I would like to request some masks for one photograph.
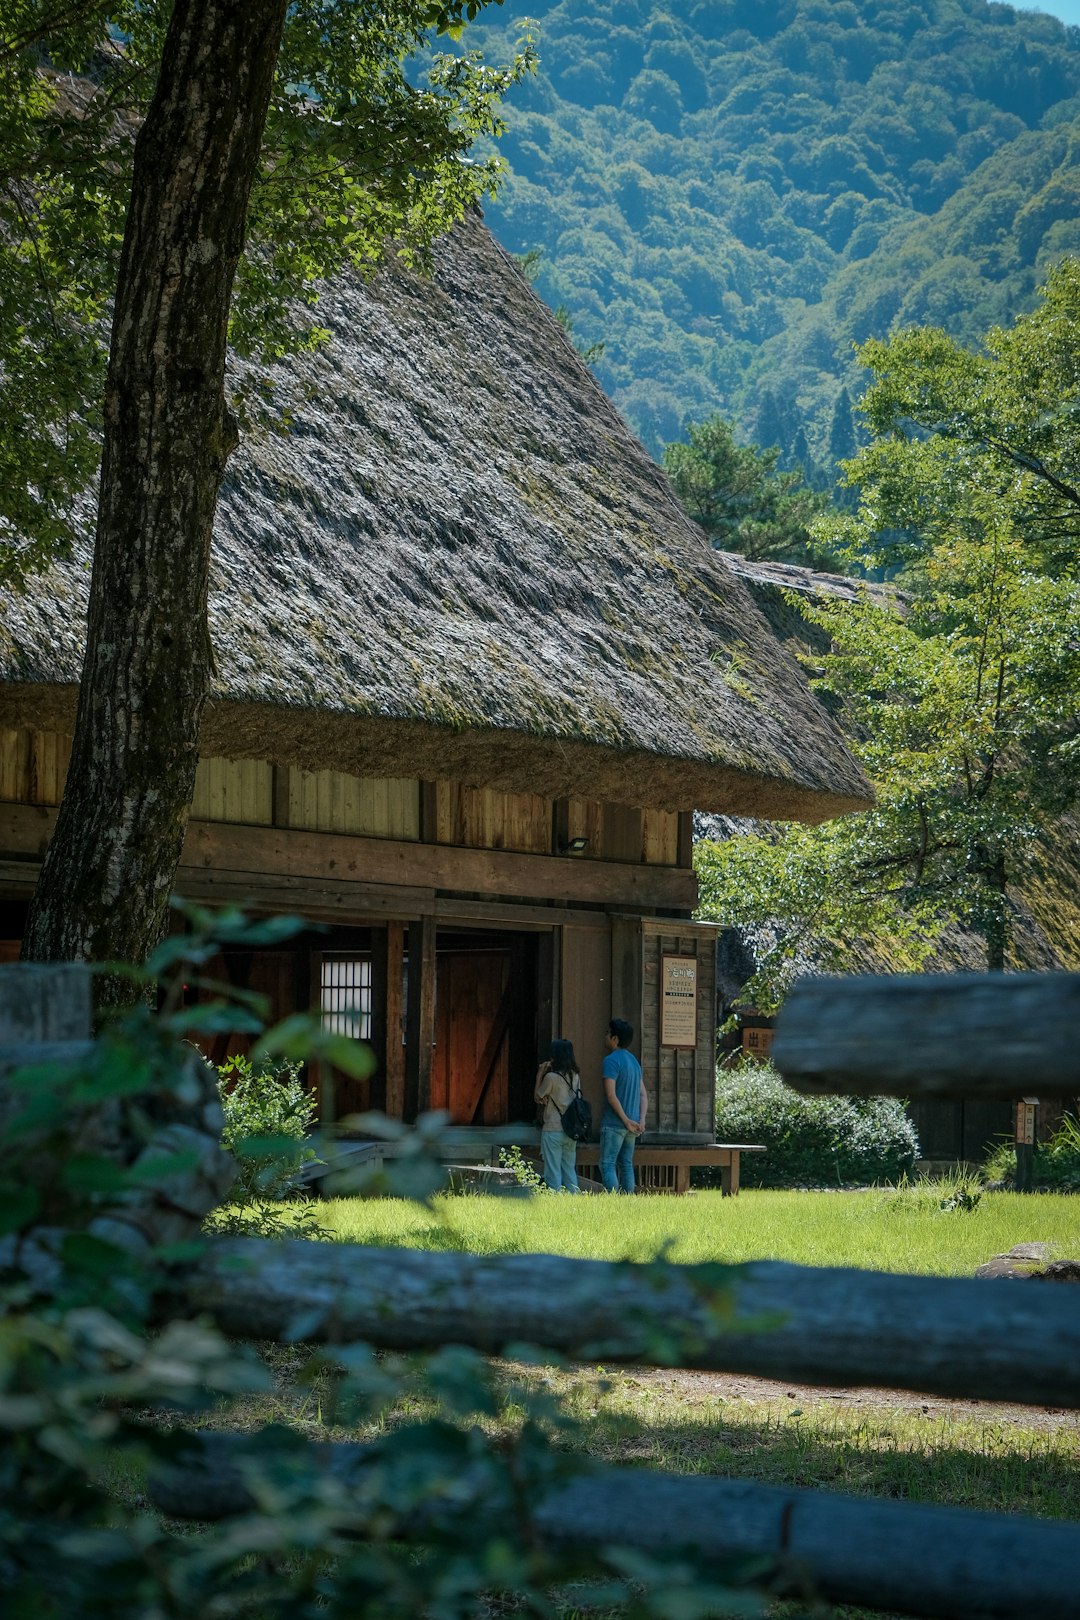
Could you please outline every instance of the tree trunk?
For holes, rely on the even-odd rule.
[[[212,670],[207,610],[210,543],[220,484],[237,432],[225,404],[224,378],[230,305],[288,0],[176,0],[154,97],[136,145],[132,191],[116,296],[104,415],[104,441],[86,651],[71,761],[64,798],[31,910],[23,954],[31,960],[90,959],[141,963],[160,936],[193,793],[201,715]]]

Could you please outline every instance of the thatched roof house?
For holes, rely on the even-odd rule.
[[[289,431],[250,436],[231,465],[216,528],[211,613],[219,678],[205,717],[202,770],[180,885],[192,894],[249,896],[267,906],[286,888],[289,903],[353,930],[346,948],[369,956],[389,986],[403,928],[424,984],[435,979],[434,917],[439,916],[439,949],[484,930],[486,950],[498,930],[559,936],[556,950],[532,941],[524,997],[545,1009],[518,1044],[532,1066],[536,1039],[579,1018],[582,1044],[598,1039],[593,1005],[644,1021],[642,938],[670,917],[684,953],[712,948],[693,923],[688,814],[694,809],[812,821],[867,805],[870,790],[840,736],[741,584],[710,549],[519,270],[474,215],[437,247],[431,280],[388,267],[369,281],[347,276],[326,294],[318,314],[332,335],[323,350],[282,367],[276,382],[292,404]],[[5,602],[0,639],[0,721],[8,740],[0,765],[9,899],[24,893],[44,832],[24,808],[56,801],[74,712],[88,576],[81,556]],[[711,1109],[711,1006],[703,968],[699,1098],[668,1115],[700,1135]],[[394,1099],[393,1007],[381,1003],[364,1032],[384,1042],[385,1098]],[[409,1035],[415,1105],[439,1098],[418,1028]],[[637,942],[616,973],[612,940],[628,916]],[[470,1063],[488,1062],[498,1017],[473,1014],[487,1028]],[[483,1116],[490,1073],[469,1117]]]
[[[580,793],[626,804],[733,810],[813,820],[865,805],[868,791],[857,767],[741,587],[718,561],[518,269],[474,216],[438,247],[431,281],[388,269],[370,283],[345,278],[319,305],[332,341],[313,357],[290,361],[279,381],[295,404],[292,431],[249,439],[232,464],[218,520],[212,614],[219,683],[206,720],[206,752],[374,775],[396,773],[406,755],[415,773],[552,796]],[[9,602],[0,638],[3,720],[59,728],[69,723],[80,664],[85,571],[56,569],[30,603]]]

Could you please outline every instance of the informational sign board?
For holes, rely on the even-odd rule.
[[[661,1047],[694,1050],[697,1043],[697,981],[698,965],[696,956],[663,954],[661,958]]]
[[[1038,1099],[1032,1098],[1024,1098],[1016,1103],[1016,1116],[1015,1139],[1019,1145],[1033,1145],[1035,1140],[1035,1131],[1036,1111]]]

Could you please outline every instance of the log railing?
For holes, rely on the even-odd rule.
[[[719,1369],[819,1383],[864,1384],[1080,1408],[1080,1295],[1070,1288],[911,1277],[760,1262],[739,1266],[626,1265],[538,1256],[487,1257],[316,1244],[211,1239],[199,1260],[173,1279],[161,1298],[161,1316],[204,1313],[238,1337],[374,1344],[406,1349],[457,1342],[500,1354],[526,1343],[572,1357]],[[537,1532],[555,1542],[568,1524],[576,1541],[612,1542],[633,1522],[637,1545],[692,1548],[707,1559],[767,1553],[797,1559],[814,1589],[825,1598],[931,1616],[1063,1617],[1076,1614],[1075,1572],[1080,1566],[1080,1526],[709,1479],[685,1479],[633,1469],[598,1472],[583,1462],[580,1482],[560,1485],[558,1504],[538,1503]],[[788,1077],[805,1088],[915,1092],[920,1060],[937,1079],[926,1089],[1011,1094],[1002,1088],[1071,1095],[1080,1088],[1067,1030],[1046,1042],[1055,1004],[1075,1010],[1080,1004],[1080,976],[822,982],[798,988],[773,1048]],[[70,1014],[72,970],[0,968],[0,1063],[34,1059],[43,1044],[80,1039]],[[187,1460],[152,1487],[163,1510],[202,1519],[244,1510],[250,1470],[259,1466],[236,1436],[191,1437]],[[140,1241],[177,1236],[177,1219],[194,1220],[215,1201],[219,1167],[203,1144],[198,1184],[135,1213]],[[1024,1043],[1008,1034],[1019,1007],[1041,1007],[1040,1050],[1026,1069],[1008,1068],[989,1050],[1005,1039],[1018,1065]],[[312,1455],[339,1478],[360,1477],[364,1448],[323,1447]],[[206,1121],[186,1087],[186,1140],[205,1144]],[[422,1537],[438,1528],[438,1502],[400,1533]],[[957,1030],[968,1038],[969,1058],[956,1058]],[[213,1490],[205,1489],[207,1469],[221,1477]]]

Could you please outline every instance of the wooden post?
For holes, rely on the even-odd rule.
[[[407,1033],[405,1084],[405,1117],[414,1118],[431,1108],[432,1051],[435,1029],[436,950],[435,944],[436,926],[434,917],[426,916],[409,923]]]
[[[384,1004],[385,1050],[385,1111],[392,1118],[401,1119],[404,1115],[406,1087],[405,1005],[404,992],[404,947],[405,929],[402,923],[391,920],[386,927]]]
[[[677,840],[677,865],[681,868],[692,868],[693,862],[693,812],[689,811],[679,812]]]
[[[1031,1190],[1034,1173],[1034,1145],[1036,1137],[1036,1119],[1037,1099],[1033,1097],[1024,1097],[1015,1104],[1015,1153],[1016,1161],[1015,1190],[1019,1192]]]
[[[632,1047],[644,1064],[646,1055],[642,1032],[643,962],[643,950],[641,920],[637,917],[613,916],[611,926],[611,1003],[614,1015],[630,1020],[634,1028],[634,1039]],[[646,1083],[651,1083],[654,1077],[650,1073]]]

